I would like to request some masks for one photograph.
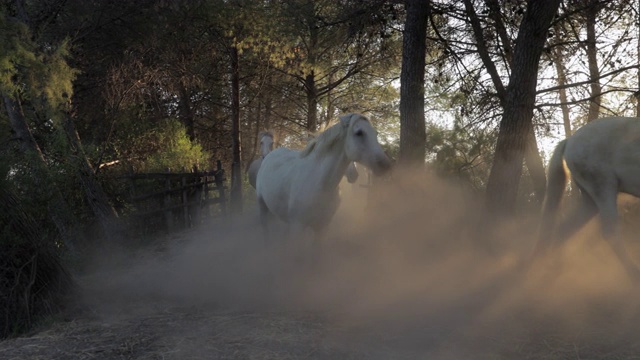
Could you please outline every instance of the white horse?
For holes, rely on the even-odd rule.
[[[261,131],[258,136],[260,148],[261,157],[254,160],[250,165],[248,171],[249,182],[253,188],[256,188],[256,178],[262,162],[266,155],[270,153],[273,149],[274,141],[274,136],[272,132],[268,131]]]
[[[264,157],[273,150],[274,142],[274,136],[272,132],[268,131],[261,131],[258,136],[260,148],[261,157],[254,159],[251,163],[247,171],[250,185],[255,189],[256,187],[256,183],[257,175]],[[350,163],[345,174],[349,183],[355,183],[359,177],[359,174],[357,169],[355,163]],[[312,137],[309,139],[313,139],[313,135]]]
[[[630,276],[640,280],[640,271],[628,254],[619,233],[617,205],[617,196],[620,191],[640,198],[640,118],[618,117],[611,117],[593,121],[576,131],[574,135],[558,144],[550,160],[546,198],[544,203],[536,255],[549,249],[553,242],[552,237],[554,229],[556,214],[566,185],[567,177],[565,170],[565,163],[572,176],[572,182],[580,191],[580,207],[557,230],[557,237],[562,239],[568,237],[599,212],[602,235],[608,242]]]
[[[338,184],[352,162],[358,162],[366,166],[376,174],[382,174],[391,168],[392,163],[377,141],[377,133],[366,117],[360,114],[348,114],[340,117],[340,121],[309,142],[304,150],[300,152],[284,148],[278,148],[266,156],[258,173],[256,189],[261,218],[265,234],[268,238],[268,222],[272,214],[289,224],[291,234],[300,234],[306,228],[310,228],[314,231],[317,245],[327,228],[339,204]]]
[[[355,162],[351,162],[347,168],[345,172],[345,178],[346,176],[348,182],[352,184],[356,182],[359,177],[359,173],[356,166]]]
[[[347,168],[345,172],[345,176],[350,184],[354,184],[358,179],[359,177],[359,173],[356,166],[355,162],[351,162]],[[307,143],[311,142],[312,141],[316,138],[316,135],[312,134],[308,134],[307,137]],[[327,130],[326,129],[326,125],[323,127],[321,127],[321,131]]]

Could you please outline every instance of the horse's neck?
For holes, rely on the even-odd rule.
[[[323,156],[315,155],[312,160],[318,164],[315,169],[318,181],[325,190],[331,190],[336,188],[344,175],[350,162],[343,151],[338,153],[328,154],[323,154]]]
[[[269,154],[270,150],[271,149],[265,148],[261,148],[262,158],[263,159]]]

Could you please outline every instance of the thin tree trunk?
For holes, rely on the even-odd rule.
[[[599,8],[596,1],[591,1],[591,6],[587,9],[586,20],[587,38],[586,42],[587,56],[590,80],[591,80],[590,87],[591,93],[587,121],[592,121],[599,118],[600,111],[601,97],[600,72],[598,67],[597,54],[597,49],[595,29],[595,24]]]
[[[21,149],[28,161],[32,162],[34,165],[32,173],[37,186],[44,191],[48,191],[50,196],[47,205],[49,216],[55,225],[62,240],[69,251],[75,252],[75,244],[77,228],[77,224],[73,217],[69,207],[62,194],[56,186],[49,180],[48,171],[45,159],[41,150],[35,140],[27,123],[20,105],[19,100],[15,100],[9,96],[3,93],[2,96],[6,111],[12,128],[19,140]]]
[[[273,107],[273,101],[271,91],[267,91],[266,98],[265,97],[263,124],[264,129],[268,131],[271,130],[271,118]],[[270,77],[268,85],[269,84],[268,88],[270,88],[270,86],[272,82]]]
[[[424,108],[425,103],[424,94],[425,59],[426,53],[426,33],[430,2],[421,0],[405,0],[407,14],[403,38],[403,48],[401,77],[400,124],[401,122],[399,160],[407,164],[424,164],[426,148],[426,130]]]
[[[527,167],[533,186],[535,199],[538,205],[542,205],[546,191],[546,178],[543,161],[540,155],[533,127],[527,136],[527,142],[525,154],[525,164]]]
[[[636,117],[640,117],[640,0],[638,2],[638,6],[636,10],[637,16],[637,22],[636,24],[638,33],[637,34],[637,62],[638,66],[637,73],[638,86],[639,90],[636,93]]]
[[[65,114],[64,125],[64,130],[68,139],[71,149],[75,155],[74,157],[77,161],[79,177],[89,205],[94,215],[100,224],[106,237],[114,241],[120,240],[124,227],[119,218],[115,209],[110,203],[109,198],[96,178],[94,169],[88,160],[82,146],[81,141],[70,114]]]
[[[334,117],[334,106],[332,93],[333,93],[332,89],[326,92],[326,115],[324,119],[323,118],[323,123],[327,124],[331,123],[330,122]],[[334,80],[333,74],[330,74],[328,80],[329,83],[333,83],[333,78]]]
[[[305,78],[305,86],[307,97],[307,130],[312,133],[316,131],[318,127],[317,114],[318,96],[317,91],[317,87],[315,79],[314,71],[312,70]]]
[[[255,112],[255,116],[251,117],[255,119],[254,128],[251,151],[250,153],[245,155],[246,156],[248,155],[245,160],[245,166],[244,172],[247,173],[253,161],[259,154],[260,146],[258,137],[260,133],[261,129],[261,104],[259,101],[257,104],[257,108]]]
[[[232,212],[238,213],[242,211],[242,189],[241,144],[240,121],[240,113],[239,90],[240,83],[239,76],[239,61],[237,48],[235,45],[230,48],[231,72],[231,77],[232,97],[231,101],[232,119],[232,170],[231,179],[230,202]]]
[[[497,144],[493,163],[487,186],[487,204],[492,213],[505,215],[512,214],[515,209],[518,187],[522,172],[522,166],[529,137],[533,132],[532,121],[539,63],[549,26],[559,6],[560,0],[529,1],[515,44],[512,67],[512,71],[506,91],[504,111],[500,124]]]
[[[179,85],[180,100],[179,101],[182,121],[185,126],[187,135],[190,141],[194,142],[196,138],[195,127],[195,122],[193,108],[190,95],[185,85],[181,82]]]
[[[557,78],[558,86],[560,87],[559,91],[560,107],[562,112],[565,138],[568,138],[572,133],[571,125],[569,108],[567,104],[568,100],[565,86],[566,84],[566,76],[564,62],[564,57],[560,48],[556,48],[554,55],[554,62],[557,74]]]
[[[319,34],[318,35],[317,17],[315,11],[315,5],[313,10],[307,14],[307,21],[309,25],[310,36],[308,47],[307,45],[308,55],[307,60],[311,68],[310,72],[305,76],[304,83],[307,99],[307,130],[312,133],[318,130],[317,110],[319,93],[315,75],[313,68],[316,64],[316,56],[315,52],[317,47]],[[313,1],[309,3],[313,5]]]

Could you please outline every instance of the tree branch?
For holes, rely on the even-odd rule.
[[[575,87],[583,85],[589,84],[593,81],[602,79],[619,73],[627,70],[640,68],[639,64],[623,67],[607,73],[603,74],[596,78],[583,81],[575,83],[560,85],[544,89],[538,90],[536,93],[536,95],[545,93],[555,91],[562,89]]]
[[[496,89],[500,102],[504,102],[505,93],[505,89],[495,65],[495,63],[491,60],[483,35],[483,30],[472,3],[471,0],[464,0],[466,11],[472,26],[473,34],[476,41],[476,45],[479,55],[489,74]]]

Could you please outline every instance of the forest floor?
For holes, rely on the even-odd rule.
[[[563,250],[561,265],[544,265],[534,274],[523,275],[514,265],[513,254],[522,252],[519,246],[500,254],[479,251],[470,240],[477,235],[459,232],[459,228],[437,216],[419,217],[409,226],[406,215],[385,214],[385,219],[365,223],[346,218],[339,213],[321,256],[309,252],[313,247],[303,241],[293,246],[280,239],[266,248],[254,213],[235,220],[221,219],[199,228],[167,236],[134,251],[99,252],[91,265],[78,276],[80,305],[68,315],[44,325],[24,336],[0,341],[0,359],[442,359],[640,359],[640,293],[610,257],[606,249],[588,236]],[[411,214],[426,212],[452,218],[459,212],[443,211],[441,202],[435,201]],[[528,236],[507,226],[500,237]]]

